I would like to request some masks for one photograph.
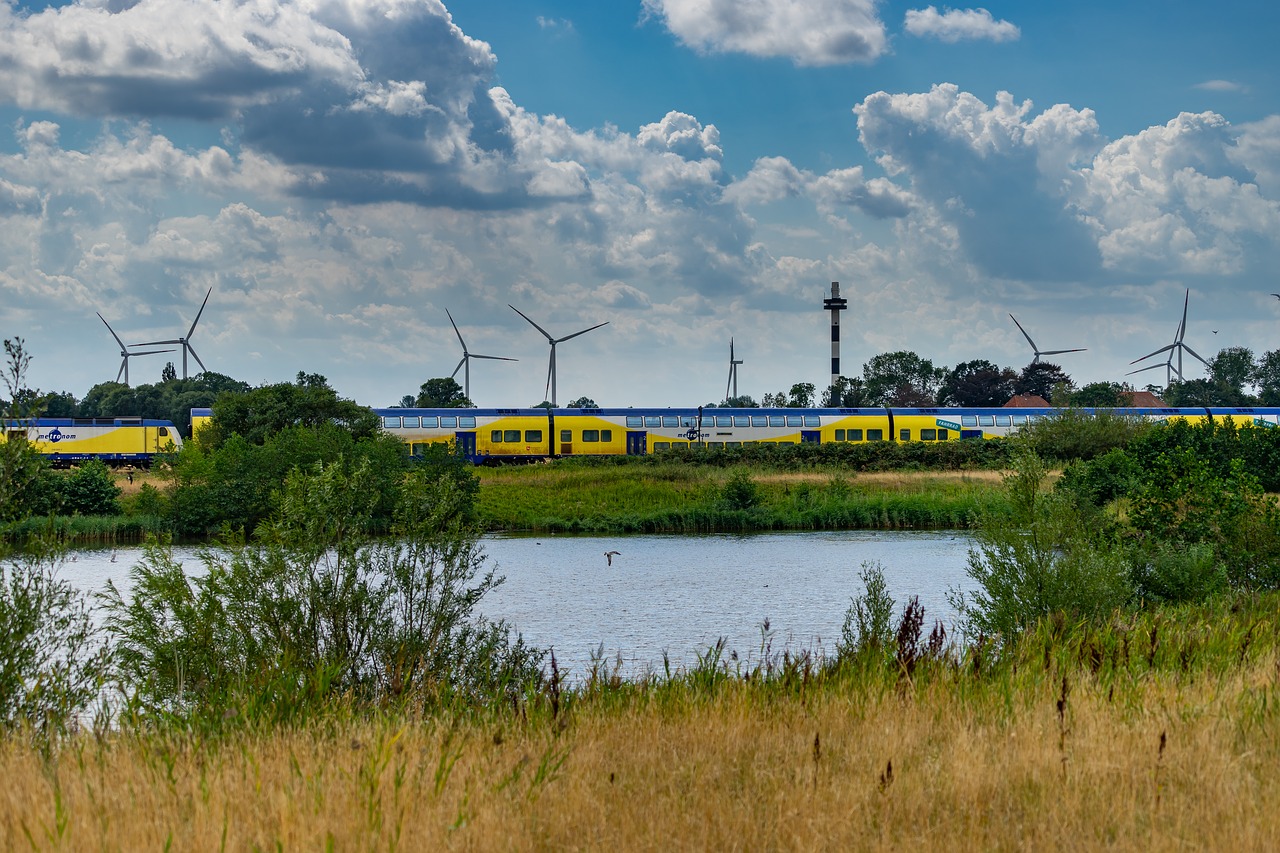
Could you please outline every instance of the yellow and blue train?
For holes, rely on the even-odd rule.
[[[403,440],[413,453],[434,442],[453,442],[475,463],[528,461],[560,456],[609,455],[643,455],[695,444],[710,447],[732,447],[754,442],[792,443],[871,442],[932,442],[1003,437],[1034,421],[1059,415],[1063,410],[1051,408],[822,408],[805,409],[717,408],[455,409],[375,408],[385,431]],[[1130,408],[1105,410],[1117,415],[1160,421],[1180,418],[1189,422],[1231,417],[1236,424],[1250,423],[1273,428],[1280,424],[1280,408]]]
[[[3,421],[3,437],[6,441],[21,435],[57,468],[92,460],[99,460],[113,466],[131,465],[148,468],[157,457],[180,450],[184,441],[172,422],[134,417],[106,417],[102,418],[40,418]]]

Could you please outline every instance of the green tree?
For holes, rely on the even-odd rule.
[[[414,408],[416,405],[416,397],[411,395],[403,395],[400,399],[397,404],[392,407],[399,408]]]
[[[1175,380],[1164,390],[1163,399],[1170,407],[1206,407],[1227,405],[1223,402],[1222,387],[1208,378],[1183,381]]]
[[[421,386],[416,401],[417,407],[432,408],[470,408],[475,406],[466,396],[461,386],[453,379],[448,377],[430,379]]]
[[[814,402],[815,386],[811,383],[796,383],[791,387],[789,398],[788,407],[795,408],[811,408]]]
[[[1064,372],[1060,366],[1046,362],[1030,363],[1022,371],[1014,385],[1015,394],[1039,396],[1047,401],[1053,401],[1055,387],[1064,386],[1069,391],[1074,385],[1069,375]]]
[[[265,385],[246,392],[223,391],[212,404],[213,416],[209,438],[214,448],[233,435],[239,435],[252,444],[261,445],[271,436],[291,427],[315,428],[332,424],[348,432],[357,440],[373,437],[380,429],[379,419],[372,410],[338,396],[321,376],[299,373],[297,382]]]
[[[863,375],[869,404],[876,406],[926,406],[935,405],[939,388],[946,373],[944,368],[935,367],[932,362],[908,351],[898,351],[876,355],[863,366]]]
[[[1084,408],[1119,408],[1127,405],[1127,399],[1125,395],[1126,388],[1122,384],[1111,382],[1096,382],[1087,384],[1071,394],[1070,399],[1071,405]]]
[[[176,369],[173,362],[171,361],[166,363],[165,367],[162,369],[161,380],[162,383],[166,383],[174,381],[177,379]]]
[[[1245,347],[1231,347],[1223,349],[1209,361],[1209,378],[1218,390],[1219,405],[1230,406],[1252,405],[1253,399],[1246,387],[1254,382],[1257,373],[1252,351]]]
[[[93,460],[79,466],[61,480],[59,491],[61,495],[60,512],[64,514],[95,515],[117,515],[121,511],[118,501],[121,491],[115,483],[110,471],[102,461]]]
[[[869,405],[867,398],[865,382],[859,377],[849,377],[839,376],[836,380],[824,393],[821,405],[828,408],[859,408]]]
[[[593,399],[583,396],[571,401],[568,405],[569,408],[599,408],[596,402]]]
[[[79,403],[73,394],[64,391],[45,394],[43,404],[43,416],[57,418],[73,418],[79,416]]]
[[[735,408],[758,408],[759,404],[750,395],[739,395],[741,396],[727,398],[720,403],[720,407]]]
[[[1280,348],[1266,353],[1258,359],[1253,376],[1253,381],[1258,392],[1260,404],[1264,406],[1280,406]]]
[[[988,407],[1003,406],[1013,395],[1017,375],[1009,368],[1001,368],[985,358],[960,363],[946,373],[937,395],[937,403],[942,406],[977,407]]]

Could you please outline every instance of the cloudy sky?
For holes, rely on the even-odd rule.
[[[944,366],[979,357],[1021,369],[1032,353],[1008,315],[1013,312],[1042,349],[1089,348],[1058,360],[1079,383],[1123,379],[1131,360],[1172,341],[1190,288],[1187,343],[1207,358],[1226,345],[1275,350],[1280,342],[1280,192],[1280,64],[1274,60],[1280,5],[1253,0],[1115,0],[952,7],[870,0],[462,0],[91,0],[64,4],[0,0],[0,335],[28,340],[32,385],[77,394],[117,375],[119,351],[96,311],[130,344],[185,335],[208,289],[213,293],[190,342],[208,368],[254,383],[289,380],[300,370],[324,374],[341,393],[368,405],[391,405],[429,378],[451,374],[462,353],[445,312],[452,312],[471,351],[520,361],[472,361],[471,395],[480,406],[528,406],[546,398],[548,343],[509,303],[558,338],[607,320],[609,325],[559,345],[558,402],[588,395],[602,405],[698,405],[724,396],[731,337],[739,360],[739,391],[754,396],[829,379],[828,317],[820,306],[832,280],[851,301],[842,319],[844,373],[855,376],[873,354],[907,348]],[[156,381],[170,354],[132,360],[133,384]],[[1160,369],[1131,379],[1163,382]]]

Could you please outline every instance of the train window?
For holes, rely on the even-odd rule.
[[[543,441],[543,434],[542,430],[526,430],[524,434],[524,439],[526,443],[539,443]]]
[[[402,417],[402,424],[404,428],[413,428],[415,429],[419,427],[419,417]]]
[[[660,416],[644,416],[644,426],[647,428],[654,428],[661,427],[662,423],[662,420]]]
[[[162,437],[168,436],[168,428],[163,426],[158,428],[158,435]]]
[[[797,415],[786,415],[786,425],[789,427],[799,427],[804,425],[804,417]]]
[[[657,441],[653,444],[655,452],[668,451],[671,447],[671,442]]]
[[[821,424],[820,417],[816,415],[805,415],[803,418],[803,425],[807,427],[819,427]]]
[[[383,427],[390,429],[399,429],[401,421],[400,417],[383,417],[382,422]]]
[[[477,426],[475,416],[460,416],[457,418],[458,428],[473,429]]]
[[[732,426],[732,419],[730,416],[718,415],[714,419],[714,425],[718,427],[728,427]]]
[[[1025,425],[1027,422],[1027,416],[1023,415],[1012,415],[1012,423],[1015,425]]]
[[[713,441],[708,441],[707,446],[711,448],[719,448],[723,446],[723,442]]]
[[[937,429],[930,429],[922,428],[920,431],[920,437],[922,441],[933,441],[937,440]]]
[[[769,424],[766,416],[751,416],[751,427],[765,427]]]
[[[662,416],[662,426],[665,428],[676,428],[679,424],[679,418],[676,416]]]
[[[879,429],[867,429],[867,441],[883,441],[883,430]]]
[[[911,429],[900,429],[900,441],[911,441]]]
[[[612,442],[612,431],[607,429],[605,430],[601,430],[600,437],[601,435],[601,441],[606,442]]]
[[[572,442],[572,435],[571,430],[561,430],[560,435],[560,442]]]
[[[841,429],[836,429],[834,435],[835,441],[845,441],[845,430]]]
[[[628,415],[626,417],[626,426],[629,428],[638,428],[643,427],[643,420],[642,416]]]
[[[850,429],[846,431],[847,441],[862,441],[863,437],[863,433],[861,429]]]
[[[444,417],[442,416],[439,420],[439,424],[440,428],[450,429],[454,429],[458,427],[458,418],[453,416]],[[474,426],[474,421],[472,418],[472,426]]]
[[[519,430],[505,430],[503,433],[503,443],[519,443],[521,439],[521,434]]]
[[[1007,415],[996,415],[996,426],[1011,426],[1011,416]]]
[[[501,443],[503,439],[503,434],[501,430],[492,430],[490,439],[492,443]]]
[[[750,426],[750,416],[733,416],[733,425],[736,427],[746,427]]]
[[[724,447],[728,448],[742,447],[742,442],[738,441],[729,441],[724,443]]]
[[[783,427],[786,425],[784,416],[778,415],[769,415],[769,427]]]
[[[961,420],[962,426],[971,427],[977,426],[977,417],[973,415],[962,415]]]
[[[582,437],[582,442],[599,442],[600,438],[600,434],[599,430],[583,430]]]
[[[688,428],[697,426],[697,418],[692,416],[681,416],[679,419],[681,427]]]
[[[949,439],[949,431],[946,429],[938,429],[938,440],[945,441]]]
[[[978,418],[980,426],[994,426],[994,416],[990,415],[979,415]]]
[[[421,417],[421,427],[428,429],[434,429],[438,427],[438,418],[434,417]]]

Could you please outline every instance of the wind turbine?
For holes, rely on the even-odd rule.
[[[193,333],[211,294],[212,288],[210,288],[186,336],[168,340],[141,343],[133,346],[159,345],[164,344],[179,344],[183,352],[183,379],[188,378],[188,371],[187,356],[188,352],[197,362],[203,371],[208,370],[189,343],[189,339]]]
[[[1039,364],[1041,355],[1051,355],[1082,351],[1086,351],[1086,348],[1079,348],[1051,351],[1039,351],[1037,346],[1013,315],[1009,315],[1032,347],[1034,355],[1032,364]]]
[[[518,361],[518,359],[470,353],[448,309],[445,310],[448,316],[462,347],[463,354],[462,358],[450,377],[455,377],[459,369],[464,369],[464,395],[470,400],[469,383],[469,360],[473,358],[497,360]]]
[[[1187,315],[1189,300],[1189,288],[1184,298],[1184,311],[1173,342],[1153,352],[1132,361],[1131,365],[1164,352],[1169,352],[1169,358],[1164,364],[1167,370],[1167,385],[1172,381],[1172,374],[1176,374],[1179,381],[1184,381],[1182,370],[1182,354],[1184,350],[1208,367],[1208,362],[1183,342],[1186,329]],[[1128,375],[1161,366],[1159,363],[1132,372]],[[1177,355],[1177,367],[1173,367],[1173,362],[1175,351]]]
[[[553,408],[557,406],[556,393],[556,348],[557,344],[568,340],[608,324],[607,321],[560,338],[554,338],[527,316],[510,304],[508,305],[525,319],[547,338],[550,345],[550,353],[548,379],[548,386],[550,390],[550,401]]]
[[[731,336],[729,371],[726,389],[726,400],[731,399],[736,399],[738,395],[737,384],[737,366],[745,363],[741,360],[735,360],[734,355],[734,344]],[[732,386],[733,396],[729,397],[730,386]]]
[[[130,385],[129,374],[128,361],[130,357],[139,355],[155,354],[174,351],[171,349],[131,352],[128,349],[100,313],[96,312],[99,317],[107,328],[120,347],[120,354],[122,357],[122,363],[115,381],[118,382],[123,374],[125,386]]]

